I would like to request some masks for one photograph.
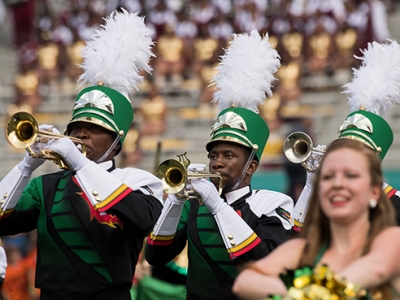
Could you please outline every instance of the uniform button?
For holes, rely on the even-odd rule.
[[[99,194],[97,190],[93,190],[92,194],[95,196],[99,196],[97,195]]]
[[[101,198],[98,196],[96,196],[95,199],[97,202],[101,202]]]
[[[232,240],[233,239],[233,235],[231,234],[229,234],[228,237],[228,239]]]
[[[232,246],[235,246],[236,244],[237,243],[233,240],[231,240],[230,243]]]

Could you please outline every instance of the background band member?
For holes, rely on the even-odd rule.
[[[245,262],[263,257],[288,238],[291,230],[292,199],[284,194],[267,190],[252,190],[250,184],[252,176],[258,167],[261,156],[269,135],[269,129],[264,120],[256,113],[257,107],[265,98],[265,93],[271,96],[271,82],[280,63],[278,53],[272,49],[267,36],[263,37],[255,30],[250,33],[235,35],[218,68],[218,74],[212,79],[218,91],[213,96],[221,111],[211,129],[211,139],[207,146],[210,173],[221,174],[223,186],[221,196],[216,187],[220,181],[213,177],[211,181],[201,178],[191,180],[191,186],[205,204],[201,207],[197,199],[187,200],[171,193],[165,202],[163,211],[148,241],[146,249],[146,258],[150,264],[159,265],[165,264],[182,251],[188,239],[188,258],[187,299],[236,299],[231,290],[234,279],[238,273],[238,267]],[[189,172],[204,172],[205,165],[193,164],[188,167]]]
[[[361,141],[383,160],[393,141],[393,133],[391,127],[384,118],[389,108],[394,104],[400,102],[399,92],[400,86],[400,46],[396,41],[392,40],[384,44],[380,44],[376,42],[369,44],[367,49],[363,50],[362,64],[360,68],[354,71],[353,79],[344,86],[345,92],[348,96],[351,112],[338,129],[338,139],[355,139]],[[312,182],[313,174],[309,173],[307,177],[307,182],[296,204],[294,211],[294,231],[300,231],[305,218],[308,205],[309,198],[312,192]],[[400,224],[400,193],[384,182],[383,187],[384,191],[391,200],[396,212],[397,223]]]

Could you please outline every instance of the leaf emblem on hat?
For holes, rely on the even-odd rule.
[[[218,130],[221,128],[230,128],[237,129],[242,131],[247,132],[247,126],[245,120],[239,115],[231,111],[229,111],[221,116],[217,118],[217,119],[216,123],[212,126],[210,135],[211,134],[212,135]]]
[[[114,105],[110,98],[104,93],[100,91],[96,90],[92,90],[82,95],[76,102],[74,106],[73,110],[76,110],[85,107],[94,107],[105,111],[109,113],[114,114]]]
[[[355,114],[351,116],[347,118],[346,118],[342,125],[338,128],[338,133],[340,133],[346,129],[349,128],[357,128],[361,130],[365,131],[371,134],[373,133],[373,125],[371,121],[365,116],[361,114]]]

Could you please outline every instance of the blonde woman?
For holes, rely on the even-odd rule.
[[[264,299],[269,295],[286,295],[293,279],[288,276],[294,273],[288,270],[299,270],[307,266],[327,265],[329,269],[352,285],[346,285],[352,289],[353,297],[342,299],[371,299],[374,295],[380,299],[400,299],[400,260],[398,259],[400,251],[400,228],[395,226],[394,211],[390,202],[382,190],[382,173],[379,159],[375,153],[359,141],[347,139],[337,139],[329,146],[322,160],[320,169],[316,176],[313,192],[301,236],[283,244],[267,257],[253,263],[239,274],[233,286],[233,293],[244,299]],[[367,290],[367,296],[363,298],[356,296],[357,292],[363,289]]]

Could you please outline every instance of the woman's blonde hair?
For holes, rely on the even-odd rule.
[[[371,186],[376,186],[381,187],[381,193],[378,199],[377,206],[369,209],[369,217],[370,225],[369,234],[363,250],[363,255],[368,253],[372,242],[377,235],[385,228],[396,225],[395,212],[391,202],[382,189],[383,183],[383,176],[381,168],[381,161],[376,153],[361,142],[356,140],[344,139],[336,139],[326,150],[326,152],[321,162],[322,167],[328,154],[337,150],[345,148],[352,149],[358,152],[365,157],[368,163],[369,174],[371,179]],[[329,224],[329,220],[323,212],[318,197],[318,187],[320,180],[320,172],[318,169],[313,184],[313,190],[301,234],[301,237],[305,238],[307,242],[300,261],[300,266],[314,266],[318,253],[323,245],[329,245],[331,237]],[[388,291],[387,284],[377,288],[381,295],[387,295]]]

